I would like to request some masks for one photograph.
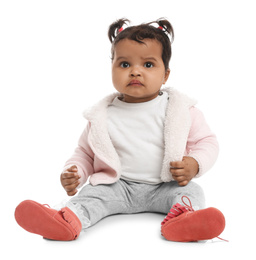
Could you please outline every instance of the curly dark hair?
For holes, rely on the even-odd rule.
[[[111,53],[113,61],[114,55],[114,48],[118,42],[124,39],[128,39],[133,40],[139,43],[144,44],[143,39],[154,39],[160,42],[162,46],[162,58],[165,68],[165,70],[169,69],[169,62],[171,58],[172,51],[171,50],[171,45],[174,39],[174,33],[173,28],[171,24],[168,20],[161,18],[155,21],[148,23],[135,26],[130,26],[123,30],[121,28],[126,24],[130,22],[128,19],[122,18],[113,23],[109,26],[108,35],[109,39],[112,44]],[[153,26],[154,23],[159,25],[157,27]]]

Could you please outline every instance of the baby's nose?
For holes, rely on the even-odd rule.
[[[131,68],[131,70],[130,74],[132,77],[141,76],[141,72],[139,68],[140,67],[135,66]]]

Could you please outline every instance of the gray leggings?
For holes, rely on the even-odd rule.
[[[89,184],[83,187],[79,194],[70,200],[74,205],[79,204],[79,206],[82,210],[84,215],[90,221],[90,225],[93,225],[105,217],[115,214],[129,214],[143,212],[155,212],[167,214],[172,206],[177,203],[182,204],[181,197],[184,195],[190,198],[193,207],[198,209],[205,207],[205,200],[202,188],[197,184],[193,182],[189,182],[189,184],[181,187],[175,181],[166,183],[154,184],[155,185],[126,181],[121,178],[118,182],[106,185],[100,184],[102,185],[93,186]]]

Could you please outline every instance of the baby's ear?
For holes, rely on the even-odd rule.
[[[167,81],[169,77],[170,73],[170,69],[167,69],[165,73],[163,84],[165,84]]]

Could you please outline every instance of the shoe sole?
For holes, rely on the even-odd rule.
[[[199,211],[185,213],[177,217],[172,220],[170,220],[163,225],[161,229],[162,234],[167,240],[181,242],[187,242],[203,240],[208,240],[216,237],[220,235],[223,231],[225,227],[225,219],[222,213],[218,209],[214,208],[206,208],[208,209],[198,210]]]
[[[65,241],[74,239],[74,235],[72,231],[68,227],[69,224],[62,218],[61,212],[50,209],[34,201],[27,200],[20,203],[17,207],[15,211],[15,218],[18,224],[24,229],[29,232],[37,234],[42,236],[48,239]]]

